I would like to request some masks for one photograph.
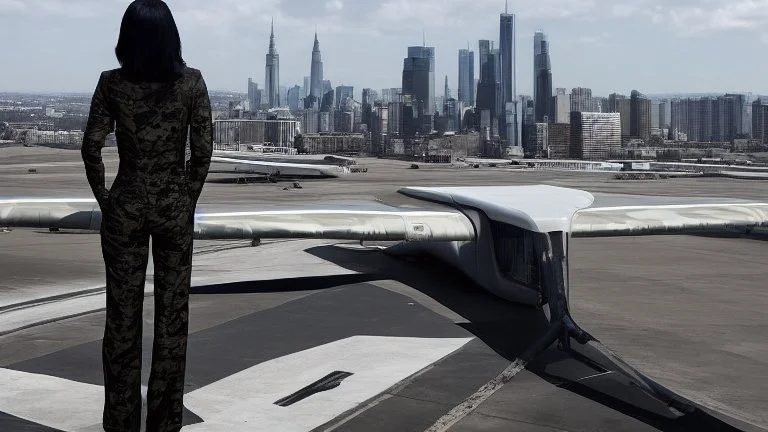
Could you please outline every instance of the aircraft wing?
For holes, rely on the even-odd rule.
[[[755,228],[768,227],[768,202],[715,198],[639,196],[604,194],[594,194],[595,200],[591,206],[577,211],[574,215],[571,226],[571,234],[575,237],[594,237],[673,234],[719,232],[730,230],[748,231]]]
[[[264,209],[253,211],[196,213],[195,218],[195,237],[201,239],[213,239],[311,238],[328,239],[392,241],[440,240],[445,241],[465,241],[474,239],[475,232],[472,224],[464,215],[451,209],[439,210],[426,210],[395,207],[375,202],[330,202],[316,206],[306,205],[256,206]],[[43,228],[98,230],[101,223],[101,212],[95,199],[14,199],[0,201],[0,227]]]
[[[565,231],[576,237],[591,237],[695,233],[768,227],[768,203],[733,199],[668,197],[608,194],[592,194],[578,190],[545,186],[497,186],[461,188],[406,188],[399,190],[402,194],[421,200],[423,206],[397,207],[373,201],[332,202],[310,205],[251,206],[245,211],[207,212],[195,214],[195,233],[199,239],[311,238],[395,241],[430,240],[437,241],[475,241],[476,231],[465,210],[469,208],[480,209],[491,219],[535,232]],[[0,227],[19,227],[99,230],[101,213],[95,199],[0,199]],[[441,203],[437,207],[428,205],[427,201]]]

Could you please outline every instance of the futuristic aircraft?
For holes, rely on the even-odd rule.
[[[348,174],[352,171],[348,166],[331,162],[315,160],[302,161],[298,158],[296,162],[281,160],[268,160],[273,158],[242,152],[227,152],[217,151],[212,158],[212,165],[211,170],[215,172],[220,171],[247,174],[260,174],[275,177],[340,177]]]
[[[539,185],[531,186],[459,187],[409,187],[398,190],[404,201],[396,206],[377,201],[272,206],[253,211],[198,213],[195,218],[195,237],[206,240],[315,239],[397,242],[394,246],[382,247],[388,255],[401,256],[425,252],[462,272],[479,286],[498,297],[542,311],[547,320],[546,328],[492,385],[502,385],[554,343],[570,363],[582,365],[581,372],[545,371],[555,380],[576,383],[583,393],[600,394],[604,401],[619,401],[631,415],[662,429],[699,430],[704,424],[707,430],[736,430],[690,401],[659,384],[627,364],[572,319],[569,304],[569,239],[573,237],[599,237],[710,233],[728,231],[747,233],[768,227],[768,203],[730,199],[654,197],[588,193],[580,190]],[[0,199],[0,227],[98,230],[102,216],[94,199]],[[210,417],[206,419],[206,406],[217,397],[190,394],[189,402],[206,422],[223,421],[230,413],[207,408]],[[443,426],[449,426],[467,410],[483,401],[481,395],[452,410]],[[372,395],[329,408],[326,414],[332,418],[351,409]],[[454,339],[452,347],[436,346],[426,349],[434,362],[463,343]],[[24,381],[24,376],[0,369],[3,379]],[[344,376],[328,377],[325,385],[338,385]],[[98,388],[82,388],[82,393],[100,397]],[[412,341],[404,350],[417,348],[419,341]],[[401,379],[417,370],[402,370]],[[372,362],[377,356],[375,350],[368,353]],[[18,413],[34,418],[34,412]],[[68,430],[86,430],[73,425]],[[303,430],[319,426],[313,423]],[[0,412],[4,409],[0,395]]]

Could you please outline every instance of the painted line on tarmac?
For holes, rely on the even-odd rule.
[[[474,411],[481,404],[511,380],[511,379],[525,368],[526,364],[523,360],[518,359],[513,362],[503,371],[499,375],[488,382],[481,387],[473,394],[440,418],[429,428],[424,432],[445,432],[462,419]]]

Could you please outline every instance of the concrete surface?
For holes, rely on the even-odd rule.
[[[574,239],[571,244],[571,306],[579,324],[645,374],[703,406],[736,419],[742,430],[768,430],[768,323],[765,267],[768,257],[768,242],[744,239],[672,236],[604,239]],[[530,172],[489,168],[467,169],[421,165],[419,170],[408,169],[410,163],[365,159],[359,161],[369,172],[331,180],[302,180],[303,189],[282,190],[292,182],[232,184],[226,175],[214,174],[202,193],[199,208],[258,208],[260,203],[339,199],[398,199],[394,192],[402,186],[541,184],[581,188],[594,192],[680,196],[712,196],[768,200],[768,187],[761,181],[709,178],[644,181],[617,181],[610,173]],[[195,275],[200,285],[223,283],[229,294],[197,294],[192,297],[191,332],[220,331],[227,322],[239,319],[251,320],[297,301],[320,300],[316,295],[352,279],[322,279],[332,277],[348,278],[390,265],[374,257],[353,262],[324,252],[327,243],[285,243],[250,249],[243,243],[215,244],[199,242],[196,246]],[[97,287],[104,282],[98,234],[14,231],[0,234],[0,306]],[[475,341],[401,389],[386,394],[370,407],[332,425],[338,430],[423,430],[508,365],[490,336]],[[653,430],[652,427],[524,372],[450,430],[454,431],[527,430]],[[97,313],[27,329],[0,337],[0,366],[44,371],[56,355],[81,368],[79,357],[94,369],[84,382],[99,382],[100,360],[97,349],[103,330],[103,314]],[[78,152],[35,148],[0,148],[0,197],[91,197]],[[501,314],[492,327],[507,326],[493,338],[516,337],[520,323],[509,317],[526,313],[479,297],[441,280],[433,290],[412,289],[418,282],[404,284],[382,276],[365,290],[383,289],[404,296],[442,319],[434,331],[447,336],[464,335],[455,325],[478,324],[477,312],[462,308],[462,304],[478,304],[478,309]],[[357,333],[365,328],[348,320],[342,301],[338,308],[308,317],[320,329],[342,327]],[[308,336],[296,325],[272,349],[287,353]],[[275,312],[270,322],[248,327],[254,332],[274,331],[300,315]],[[370,306],[364,312],[372,318],[382,313],[377,329],[391,329],[399,323],[398,315]],[[115,150],[106,148],[108,183],[114,176],[117,167]],[[200,361],[200,366],[210,377],[213,360]],[[0,417],[0,426],[24,424]],[[150,297],[144,313],[149,321],[152,309]],[[263,284],[252,288],[246,281],[263,279]],[[279,282],[289,274],[307,278]],[[321,248],[313,253],[302,252],[311,246]],[[421,278],[440,277],[428,272]],[[469,327],[475,336],[483,332]]]

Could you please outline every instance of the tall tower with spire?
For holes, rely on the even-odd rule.
[[[323,65],[316,31],[315,33],[314,44],[312,54],[310,80],[310,96],[313,96],[314,101],[319,105],[323,96]]]
[[[272,20],[269,48],[266,58],[265,77],[265,92],[267,103],[270,108],[274,108],[279,107],[280,103],[279,86],[279,55],[275,47],[274,26],[274,20]]]

